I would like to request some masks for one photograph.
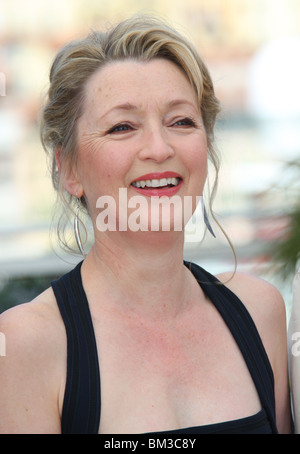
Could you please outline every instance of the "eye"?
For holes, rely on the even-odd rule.
[[[181,119],[175,122],[172,126],[187,127],[196,127],[196,122],[191,118],[188,117]]]
[[[133,127],[130,125],[126,123],[121,123],[114,126],[107,131],[107,134],[121,133],[133,130]]]

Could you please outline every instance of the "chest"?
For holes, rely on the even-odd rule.
[[[99,356],[101,383],[101,418],[100,431],[113,433],[114,429],[123,433],[153,431],[208,424],[249,416],[260,410],[260,403],[256,390],[241,352],[226,325],[213,307],[208,307],[206,311],[196,312],[174,324],[108,320],[104,323],[96,324],[95,329]]]

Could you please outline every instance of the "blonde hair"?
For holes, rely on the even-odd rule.
[[[104,32],[93,31],[84,39],[71,42],[61,49],[53,62],[50,73],[50,84],[47,102],[43,109],[41,123],[41,139],[43,146],[50,158],[53,185],[57,191],[58,199],[67,208],[72,210],[73,197],[63,190],[61,178],[57,168],[55,157],[55,152],[59,147],[61,160],[68,165],[76,165],[77,151],[77,122],[82,113],[84,103],[85,87],[89,78],[100,68],[112,62],[127,59],[133,59],[137,61],[149,61],[156,58],[162,58],[173,62],[184,72],[196,92],[208,140],[208,156],[215,169],[215,179],[210,198],[210,209],[215,193],[218,179],[219,163],[218,156],[213,146],[214,138],[214,128],[217,116],[220,110],[220,104],[215,95],[212,80],[206,66],[191,43],[183,36],[164,21],[152,16],[135,16],[123,21]],[[63,231],[66,224],[62,221],[68,211],[64,209],[57,225],[58,238],[63,246],[69,248],[64,238]],[[86,209],[84,198],[81,199]]]

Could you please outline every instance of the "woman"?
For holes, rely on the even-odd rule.
[[[216,278],[195,265],[183,262],[184,230],[174,227],[179,218],[186,223],[180,205],[169,207],[169,228],[163,228],[164,207],[173,196],[182,201],[191,199],[193,209],[197,197],[201,196],[207,176],[207,159],[211,160],[217,169],[218,162],[213,146],[213,129],[219,107],[208,71],[190,43],[161,21],[147,17],[134,17],[103,33],[94,33],[84,40],[70,44],[60,51],[51,68],[49,98],[43,113],[42,140],[52,159],[54,184],[64,202],[75,209],[75,229],[79,245],[84,253],[78,230],[78,208],[86,209],[93,223],[94,242],[83,262],[31,302],[11,310],[2,316],[0,330],[6,335],[7,353],[1,371],[1,390],[0,421],[1,433],[134,433],[174,431],[188,433],[264,433],[289,432],[289,406],[284,302],[275,288],[256,278],[236,273],[232,279],[224,273]],[[154,212],[150,202],[158,198],[163,204]],[[101,218],[111,199],[115,202],[114,207]],[[133,228],[130,220],[135,219],[140,228]]]

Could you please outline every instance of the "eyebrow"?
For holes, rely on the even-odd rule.
[[[125,104],[120,104],[113,107],[104,113],[100,118],[103,118],[112,112],[115,111],[121,110],[122,111],[129,111],[138,110],[138,106],[135,105],[130,103],[123,103]]]
[[[193,107],[194,108],[195,108],[195,104],[192,102],[186,99],[176,99],[172,101],[170,101],[167,105],[167,107],[172,108],[172,107],[176,107],[182,105],[188,105]]]
[[[119,104],[113,107],[106,112],[100,117],[103,118],[112,112],[117,111],[136,111],[140,109],[137,105],[127,102],[125,103]],[[194,108],[195,108],[195,104],[192,102],[186,99],[175,99],[166,104],[166,108],[171,108],[176,107],[182,105],[188,105]]]

